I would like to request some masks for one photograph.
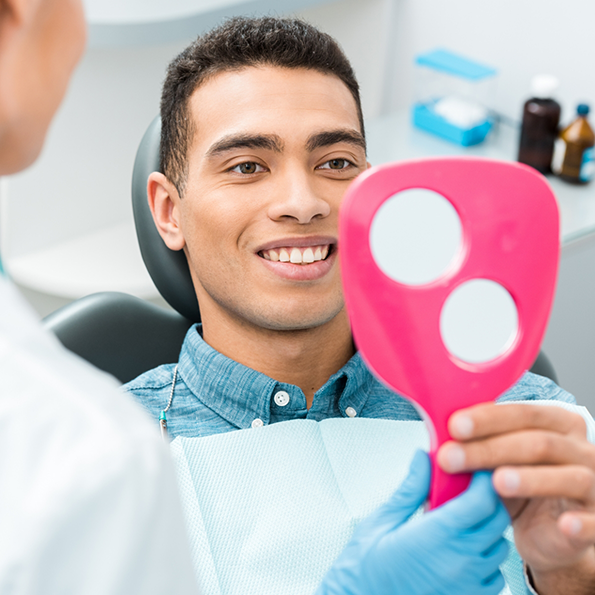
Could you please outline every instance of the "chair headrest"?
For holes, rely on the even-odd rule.
[[[160,171],[159,162],[161,126],[161,120],[158,115],[151,123],[142,139],[135,158],[132,181],[132,202],[136,231],[142,257],[146,267],[155,285],[165,300],[176,310],[185,317],[195,322],[200,322],[200,313],[194,288],[184,251],[172,251],[164,243],[154,223],[147,199],[147,179],[152,172]]]

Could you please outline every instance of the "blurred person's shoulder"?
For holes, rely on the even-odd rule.
[[[165,458],[165,450],[159,442],[158,433],[144,412],[129,399],[123,398],[118,389],[119,384],[114,378],[98,370],[63,347],[55,337],[43,329],[38,319],[11,283],[0,278],[0,376],[2,387],[0,394],[0,420],[3,430],[0,434],[0,467],[6,467],[8,452],[26,457],[38,456],[38,465],[26,469],[39,470],[44,463],[51,464],[52,459],[59,459],[60,477],[68,482],[76,474],[80,483],[87,476],[97,477],[121,472],[122,468],[133,463],[148,468],[154,467],[156,461]],[[52,487],[59,489],[60,478],[56,477]]]
[[[174,471],[168,452],[148,416],[119,390],[119,382],[66,350],[53,335],[47,332],[11,283],[0,277],[0,484],[0,591],[15,593],[87,591],[92,584],[97,592],[124,592],[134,583],[140,592],[153,595],[165,592],[196,594],[194,574],[189,556]]]

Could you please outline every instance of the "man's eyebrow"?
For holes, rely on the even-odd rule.
[[[213,144],[208,150],[206,154],[207,157],[213,157],[232,150],[246,148],[271,150],[277,152],[282,152],[283,148],[283,144],[281,140],[277,135],[239,134],[234,134],[223,137]]]
[[[310,136],[306,145],[307,150],[311,152],[318,148],[324,147],[340,143],[346,143],[354,145],[366,151],[366,142],[364,136],[359,132],[349,129],[341,129],[337,130],[327,131]]]

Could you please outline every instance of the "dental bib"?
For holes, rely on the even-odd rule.
[[[411,460],[417,448],[428,449],[429,440],[424,422],[334,418],[322,421],[294,420],[254,429],[242,430],[200,438],[176,438],[171,445],[177,469],[181,495],[196,574],[203,595],[312,595],[328,569],[348,542],[357,523],[388,499],[407,475]],[[509,528],[510,555],[502,568],[508,586],[501,594],[527,595],[522,563],[514,547]],[[561,403],[550,403],[574,410],[582,409]]]

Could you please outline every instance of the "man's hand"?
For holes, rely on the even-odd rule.
[[[493,481],[496,491],[503,497],[512,519],[517,549],[529,568],[537,591],[542,595],[595,593],[595,447],[586,440],[586,424],[581,416],[558,407],[523,404],[501,404],[488,403],[475,406],[453,414],[449,421],[449,430],[455,441],[448,442],[439,449],[437,459],[441,468],[450,473],[494,468]]]

